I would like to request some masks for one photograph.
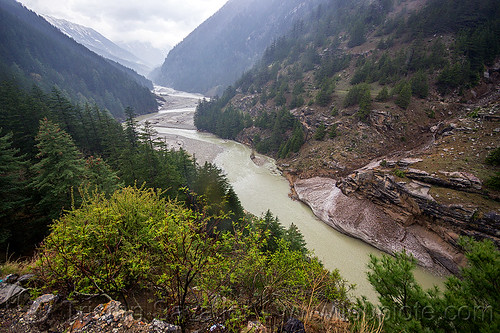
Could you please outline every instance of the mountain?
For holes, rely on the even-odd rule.
[[[500,118],[500,2],[493,0],[466,1],[418,0],[397,1],[387,0],[329,0],[267,48],[262,58],[219,98],[199,104],[194,117],[196,128],[248,144],[257,151],[274,156],[292,184],[296,198],[310,205],[318,217],[339,231],[361,239],[384,251],[393,252],[405,249],[416,257],[422,265],[441,273],[456,273],[463,262],[463,250],[456,244],[460,235],[492,240],[500,248],[500,144],[498,122]]]
[[[324,0],[291,0],[287,1],[273,0],[230,0],[216,13],[203,23],[181,42],[170,51],[158,74],[152,79],[158,83],[179,90],[202,93],[213,95],[230,85],[255,63],[261,56],[266,47],[275,39],[290,29],[295,21],[303,17]]]
[[[147,42],[134,41],[132,42],[116,42],[120,47],[126,50],[142,60],[148,67],[152,69],[158,67],[162,64],[165,59],[167,52],[170,47],[167,50],[163,51],[153,46],[151,43]]]
[[[28,90],[36,83],[45,91],[50,91],[55,87],[76,102],[82,102],[95,103],[108,109],[114,115],[119,118],[124,118],[124,108],[128,106],[134,108],[136,112],[141,114],[156,110],[157,102],[150,90],[152,84],[144,78],[140,77],[131,70],[103,58],[62,33],[44,19],[13,0],[0,0],[0,72],[0,80],[15,80]]]
[[[66,20],[43,15],[43,17],[49,22],[60,30],[65,34],[94,52],[108,59],[110,59],[134,70],[143,75],[147,75],[152,69],[142,60],[130,52],[119,46],[96,31],[94,29],[70,22]]]

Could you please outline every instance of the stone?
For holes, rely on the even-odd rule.
[[[261,323],[257,321],[249,321],[246,328],[241,331],[241,333],[267,333],[267,328]]]
[[[13,284],[4,283],[0,283],[0,307],[6,307],[13,306],[26,303],[25,302],[29,299],[29,295],[28,290],[20,286]]]
[[[17,279],[17,283],[23,286],[27,284],[28,282],[33,280],[35,277],[35,275],[33,274],[26,274],[24,275],[23,275]]]
[[[282,332],[285,333],[305,333],[305,328],[303,323],[299,320],[295,318],[290,318],[284,326]]]
[[[182,332],[181,327],[171,324],[169,324],[163,321],[156,319],[155,319],[150,323],[148,331],[150,333],[160,333],[167,332],[180,333]]]
[[[42,323],[47,320],[49,316],[53,311],[55,303],[58,299],[57,295],[50,294],[46,294],[37,298],[31,306],[27,312],[24,317],[25,321],[30,324],[37,324]]]
[[[10,284],[13,284],[18,280],[19,276],[18,274],[8,274],[2,281],[2,282]]]

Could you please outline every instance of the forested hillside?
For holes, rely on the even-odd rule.
[[[260,62],[246,73],[218,99],[200,104],[195,117],[196,127],[226,138],[238,138],[253,145],[258,151],[282,158],[290,158],[296,154],[305,142],[323,142],[322,150],[337,145],[374,157],[385,152],[420,142],[417,137],[407,142],[416,127],[431,126],[448,115],[440,115],[438,102],[455,98],[466,101],[469,89],[480,84],[486,66],[492,66],[500,52],[500,22],[497,15],[500,10],[498,2],[487,0],[475,2],[459,1],[451,3],[446,1],[331,1],[320,6],[306,19],[296,22],[288,34],[275,40],[266,50]],[[353,137],[356,126],[368,126],[361,131],[371,139],[370,130],[385,124],[375,124],[377,116],[382,122],[397,118],[401,124],[378,132],[378,138],[369,142]],[[368,159],[358,159],[358,166]],[[306,165],[297,168],[304,170]]]
[[[294,21],[308,14],[313,7],[325,0],[292,0],[288,1],[270,0],[230,0],[215,14],[196,29],[180,43],[171,50],[162,66],[161,71],[154,80],[159,84],[172,87],[178,90],[203,93],[211,96],[222,91],[236,80],[258,60],[267,46],[276,38],[280,36],[290,29]]]
[[[332,0],[317,7],[307,19],[296,22],[288,34],[275,40],[266,50],[261,60],[218,98],[200,103],[195,113],[195,124],[198,129],[249,144],[257,151],[278,158],[278,163],[291,182],[298,198],[314,207],[323,221],[341,231],[362,239],[388,252],[413,236],[429,255],[427,263],[437,269],[457,273],[463,259],[461,248],[457,246],[459,235],[490,239],[500,246],[498,231],[500,218],[499,189],[500,170],[496,161],[500,143],[498,135],[500,71],[500,2],[491,0],[471,1],[400,0],[348,1]],[[377,222],[370,223],[365,215],[341,217],[331,202],[320,198],[339,196],[339,188],[342,195],[361,200],[385,217],[387,235],[381,235]],[[397,230],[406,235],[399,240],[390,238]],[[349,225],[353,221],[365,221],[365,225]],[[438,244],[429,247],[429,239],[437,240]],[[298,182],[306,185],[298,191]]]
[[[65,35],[39,16],[23,7],[13,0],[1,0],[0,5],[0,28],[2,32],[0,36],[0,80],[13,79],[28,90],[36,83],[44,92],[49,92],[55,87],[72,100],[84,103],[96,104],[111,111],[116,118],[124,118],[123,108],[131,106],[140,114],[146,113],[156,109],[157,103],[154,96],[150,91],[153,83],[117,63],[112,63],[90,51]]]

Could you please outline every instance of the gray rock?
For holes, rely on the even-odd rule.
[[[305,328],[303,323],[299,320],[295,318],[290,318],[285,325],[282,331],[284,333],[305,333]]]
[[[57,295],[50,294],[46,294],[37,298],[31,306],[27,313],[26,313],[24,317],[26,322],[30,324],[37,324],[45,322],[53,311],[54,310],[54,306],[58,299]]]
[[[17,279],[17,283],[23,286],[27,284],[28,282],[33,280],[35,277],[35,275],[33,274],[26,274],[24,275],[23,275]]]
[[[158,333],[169,332],[178,333],[182,332],[181,327],[171,324],[166,323],[163,321],[156,319],[155,319],[150,323],[149,327],[148,332],[153,333]]]
[[[0,307],[7,307],[16,305],[23,304],[29,299],[28,290],[20,286],[13,284],[4,283],[0,283]]]

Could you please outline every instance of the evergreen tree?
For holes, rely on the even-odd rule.
[[[13,227],[15,223],[14,216],[20,207],[25,203],[27,199],[24,192],[25,184],[23,178],[25,162],[23,162],[22,157],[18,156],[19,149],[12,148],[12,133],[0,136],[0,197],[2,198],[0,201],[0,245],[6,243],[10,236]],[[3,134],[0,127],[0,135]]]
[[[366,121],[370,112],[372,107],[371,102],[371,97],[370,92],[368,89],[364,90],[360,98],[359,105],[359,110],[357,114],[359,118],[363,121]]]
[[[296,225],[292,223],[289,227],[284,233],[283,237],[286,242],[288,242],[291,251],[299,251],[303,253],[304,254],[307,252],[306,243],[303,236],[300,231]]]
[[[69,134],[60,129],[58,125],[46,119],[40,120],[40,128],[36,138],[38,153],[36,157],[40,160],[36,164],[32,166],[32,170],[35,174],[30,185],[39,193],[40,197],[39,206],[48,214],[50,218],[54,218],[58,216],[62,209],[67,209],[71,208],[72,204],[79,202],[78,189],[85,177],[85,163]]]
[[[117,175],[102,158],[98,157],[91,156],[86,159],[85,169],[86,168],[85,175],[86,173],[87,177],[83,185],[84,185],[85,189],[91,192],[96,191],[100,193],[104,193],[107,195],[111,195],[120,187],[119,183],[119,179]]]
[[[318,141],[322,141],[324,138],[326,134],[326,127],[324,123],[321,123],[316,130],[314,134],[314,139]]]
[[[389,98],[389,92],[386,86],[384,86],[380,92],[377,95],[375,99],[376,101],[381,102],[386,102]]]
[[[402,85],[402,86],[396,99],[395,104],[404,109],[407,109],[410,103],[412,94],[411,84],[407,82]]]

